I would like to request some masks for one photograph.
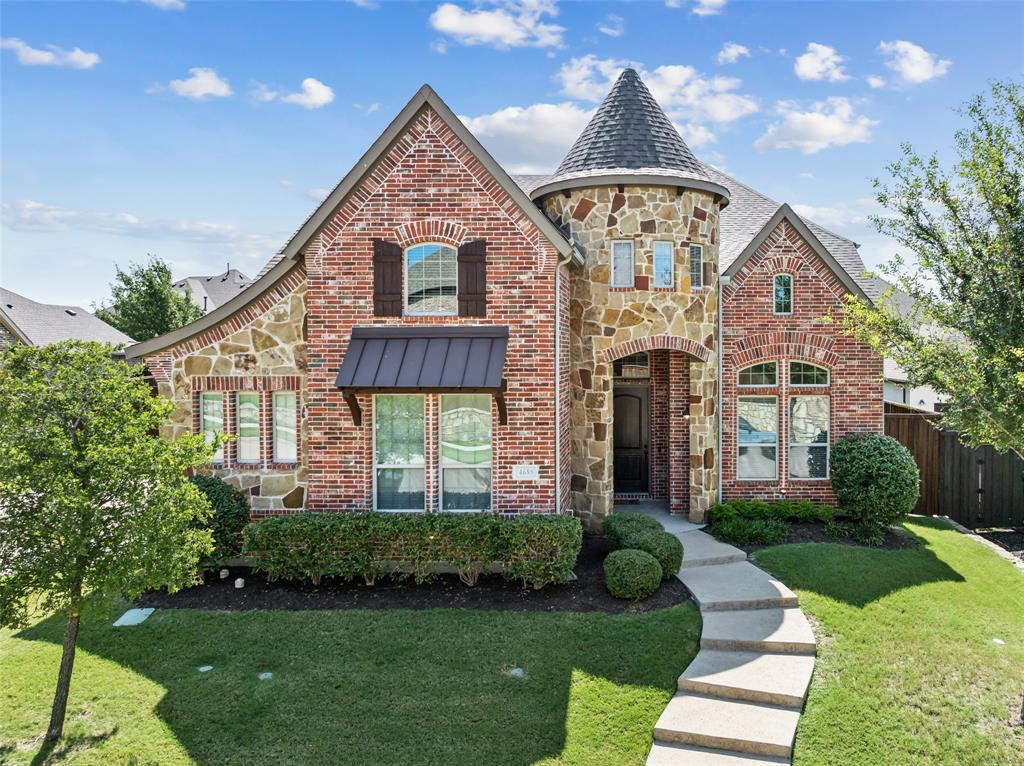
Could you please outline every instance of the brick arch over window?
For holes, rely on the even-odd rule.
[[[735,345],[731,358],[733,366],[737,369],[743,369],[755,363],[783,358],[816,364],[831,370],[838,365],[839,356],[833,349],[834,341],[832,337],[797,331],[786,331],[755,335],[740,339]]]
[[[467,227],[457,223],[441,219],[426,219],[403,224],[395,228],[395,234],[399,244],[403,249],[424,242],[433,242],[450,245],[456,248],[464,242],[468,233]]]
[[[690,339],[671,335],[654,335],[640,338],[605,349],[603,353],[604,361],[608,363],[635,353],[661,349],[676,350],[681,351],[702,362],[707,362],[710,356],[710,348]]]

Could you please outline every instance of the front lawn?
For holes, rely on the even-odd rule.
[[[219,612],[159,609],[139,627],[113,629],[107,619],[82,626],[63,743],[49,759],[80,764],[410,764],[643,764],[653,726],[675,689],[677,676],[696,652],[701,620],[692,604],[635,614],[506,612],[461,609]],[[48,718],[64,624],[49,618],[20,633],[0,632],[0,763],[33,763]],[[515,665],[526,670],[524,679],[502,673]]]
[[[1024,763],[1024,575],[991,551],[936,520],[915,519],[905,526],[923,540],[920,549],[884,550],[833,544],[784,545],[759,551],[755,560],[797,592],[803,609],[816,624],[819,656],[804,715],[800,720],[794,756],[796,766],[812,764],[996,766]]]

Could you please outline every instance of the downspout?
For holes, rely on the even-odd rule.
[[[561,513],[561,424],[560,401],[561,388],[560,371],[561,349],[560,300],[561,273],[562,267],[567,265],[577,252],[575,245],[571,245],[572,250],[556,263],[554,302],[555,328],[554,359],[554,393],[555,471],[555,505],[556,513]]]

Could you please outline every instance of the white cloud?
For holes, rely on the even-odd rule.
[[[938,60],[934,54],[911,42],[903,40],[881,42],[878,47],[878,52],[887,57],[886,66],[897,74],[902,84],[919,84],[944,75],[948,70],[952,62],[948,60]]]
[[[302,88],[300,92],[288,94],[281,97],[281,101],[296,104],[308,109],[318,109],[332,102],[335,96],[333,90],[327,85],[312,77],[306,77],[301,84]]]
[[[881,206],[872,197],[864,197],[835,203],[825,206],[819,206],[800,204],[792,204],[794,211],[801,217],[812,221],[826,228],[833,229],[841,229],[845,227],[863,226],[870,223],[870,215],[883,212]]]
[[[869,86],[873,89],[880,89],[885,87],[886,81],[883,77],[875,75],[869,75],[866,79]]]
[[[556,0],[492,0],[487,8],[479,7],[468,10],[452,3],[441,3],[428,19],[432,28],[464,45],[490,45],[498,49],[507,49],[513,47],[562,47],[564,27],[542,21],[542,17],[558,15]]]
[[[355,103],[351,106],[357,110],[367,115],[371,115],[379,111],[380,105],[377,101],[369,104]]]
[[[624,21],[622,17],[615,14],[608,14],[603,21],[598,23],[597,27],[598,31],[610,37],[617,38],[621,36],[624,32]]]
[[[717,55],[717,60],[719,64],[731,64],[735,63],[742,57],[749,58],[751,54],[749,49],[745,46],[732,42],[726,42]]]
[[[226,97],[231,96],[233,92],[227,79],[222,78],[211,68],[201,67],[189,68],[190,78],[173,80],[166,86],[176,95],[198,101],[203,101],[212,97]],[[160,86],[153,86],[146,92],[157,93],[164,89]]]
[[[55,45],[47,45],[45,50],[32,47],[19,38],[1,38],[0,47],[14,51],[20,64],[28,66],[63,66],[78,69],[90,69],[102,61],[99,54],[85,51],[78,47],[68,50],[62,48]]]
[[[145,4],[152,6],[160,10],[167,10],[180,11],[186,9],[186,4],[185,0],[140,0]]]
[[[250,98],[257,103],[268,103],[275,100],[280,95],[278,91],[274,90],[266,84],[261,82],[254,82],[252,87],[249,92]]]
[[[693,148],[697,148],[709,145],[717,142],[717,138],[714,133],[704,126],[697,124],[675,125],[686,143]]]
[[[794,65],[794,71],[801,80],[806,80],[838,82],[850,79],[843,69],[842,62],[846,59],[839,55],[835,49],[829,46],[813,42],[808,44],[807,51],[796,59]]]
[[[443,55],[447,53],[447,42],[443,38],[439,38],[431,43],[430,47],[434,51],[439,54]]]
[[[806,172],[801,172],[799,175],[801,178],[812,179],[815,177],[813,173],[812,172],[808,172],[804,171]]]
[[[624,68],[632,66],[639,69],[639,64],[627,60],[613,59],[600,59],[591,53],[581,57],[575,57],[562,65],[556,77],[561,84],[561,92],[571,98],[589,101],[599,101],[606,96],[612,84]]]
[[[778,102],[775,111],[783,120],[770,125],[765,133],[754,142],[754,148],[760,151],[793,149],[805,154],[814,154],[827,148],[870,141],[872,126],[878,123],[864,116],[856,116],[849,100],[845,98],[832,97],[821,102],[815,103],[810,110],[804,111],[793,102],[783,101]]]
[[[331,189],[320,187],[307,189],[304,193],[304,196],[317,202],[322,202],[330,193]]]
[[[692,15],[705,16],[720,15],[728,0],[695,0],[695,4],[691,11]]]
[[[566,102],[558,104],[539,103],[526,107],[507,107],[492,113],[475,117],[459,116],[465,125],[511,173],[547,173],[553,170],[592,116],[593,110],[585,110],[572,103]]]
[[[346,0],[346,2],[366,10],[376,10],[379,6],[378,0]]]

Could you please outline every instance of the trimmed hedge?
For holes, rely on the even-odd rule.
[[[601,526],[609,547],[613,551],[626,547],[623,543],[625,536],[643,531],[663,531],[662,525],[654,518],[638,513],[614,513],[605,517]]]
[[[531,514],[504,520],[492,514],[403,514],[375,513],[307,513],[269,517],[250,523],[244,531],[244,554],[253,560],[254,568],[272,579],[310,579],[317,585],[324,576],[348,580],[360,577],[370,586],[384,573],[412,577],[419,584],[435,577],[438,566],[452,566],[466,585],[474,585],[480,573],[493,564],[501,565],[504,576],[538,588],[548,584],[567,582],[582,545],[582,528],[578,519],[566,516]]]
[[[654,556],[658,561],[661,567],[663,579],[668,579],[680,570],[683,558],[683,547],[681,542],[676,536],[664,531],[642,530],[628,533],[625,537],[623,548],[641,550]]]
[[[918,498],[920,482],[919,472],[911,453],[894,438],[879,434],[855,434],[839,438],[832,449],[830,460],[831,484],[842,509],[863,522],[872,522],[886,526],[896,523],[913,510]]]
[[[621,549],[613,552],[606,557],[603,567],[606,586],[612,595],[618,598],[637,600],[648,597],[656,591],[662,579],[662,567],[654,556],[644,551],[633,549]]]
[[[780,542],[786,535],[788,528],[785,522],[776,519],[766,518],[748,518],[737,516],[713,524],[712,531],[717,539],[736,545],[761,544],[770,545]]]
[[[760,500],[734,500],[713,505],[708,513],[713,524],[736,518],[756,519],[801,522],[819,522],[826,523],[835,517],[835,509],[826,505],[816,505],[808,500],[767,502]]]
[[[244,493],[215,476],[197,475],[189,478],[192,482],[208,499],[212,508],[212,514],[209,520],[200,526],[211,530],[214,543],[214,550],[210,557],[215,562],[235,557],[240,554],[242,546],[242,532],[249,520],[250,510],[248,499]]]

